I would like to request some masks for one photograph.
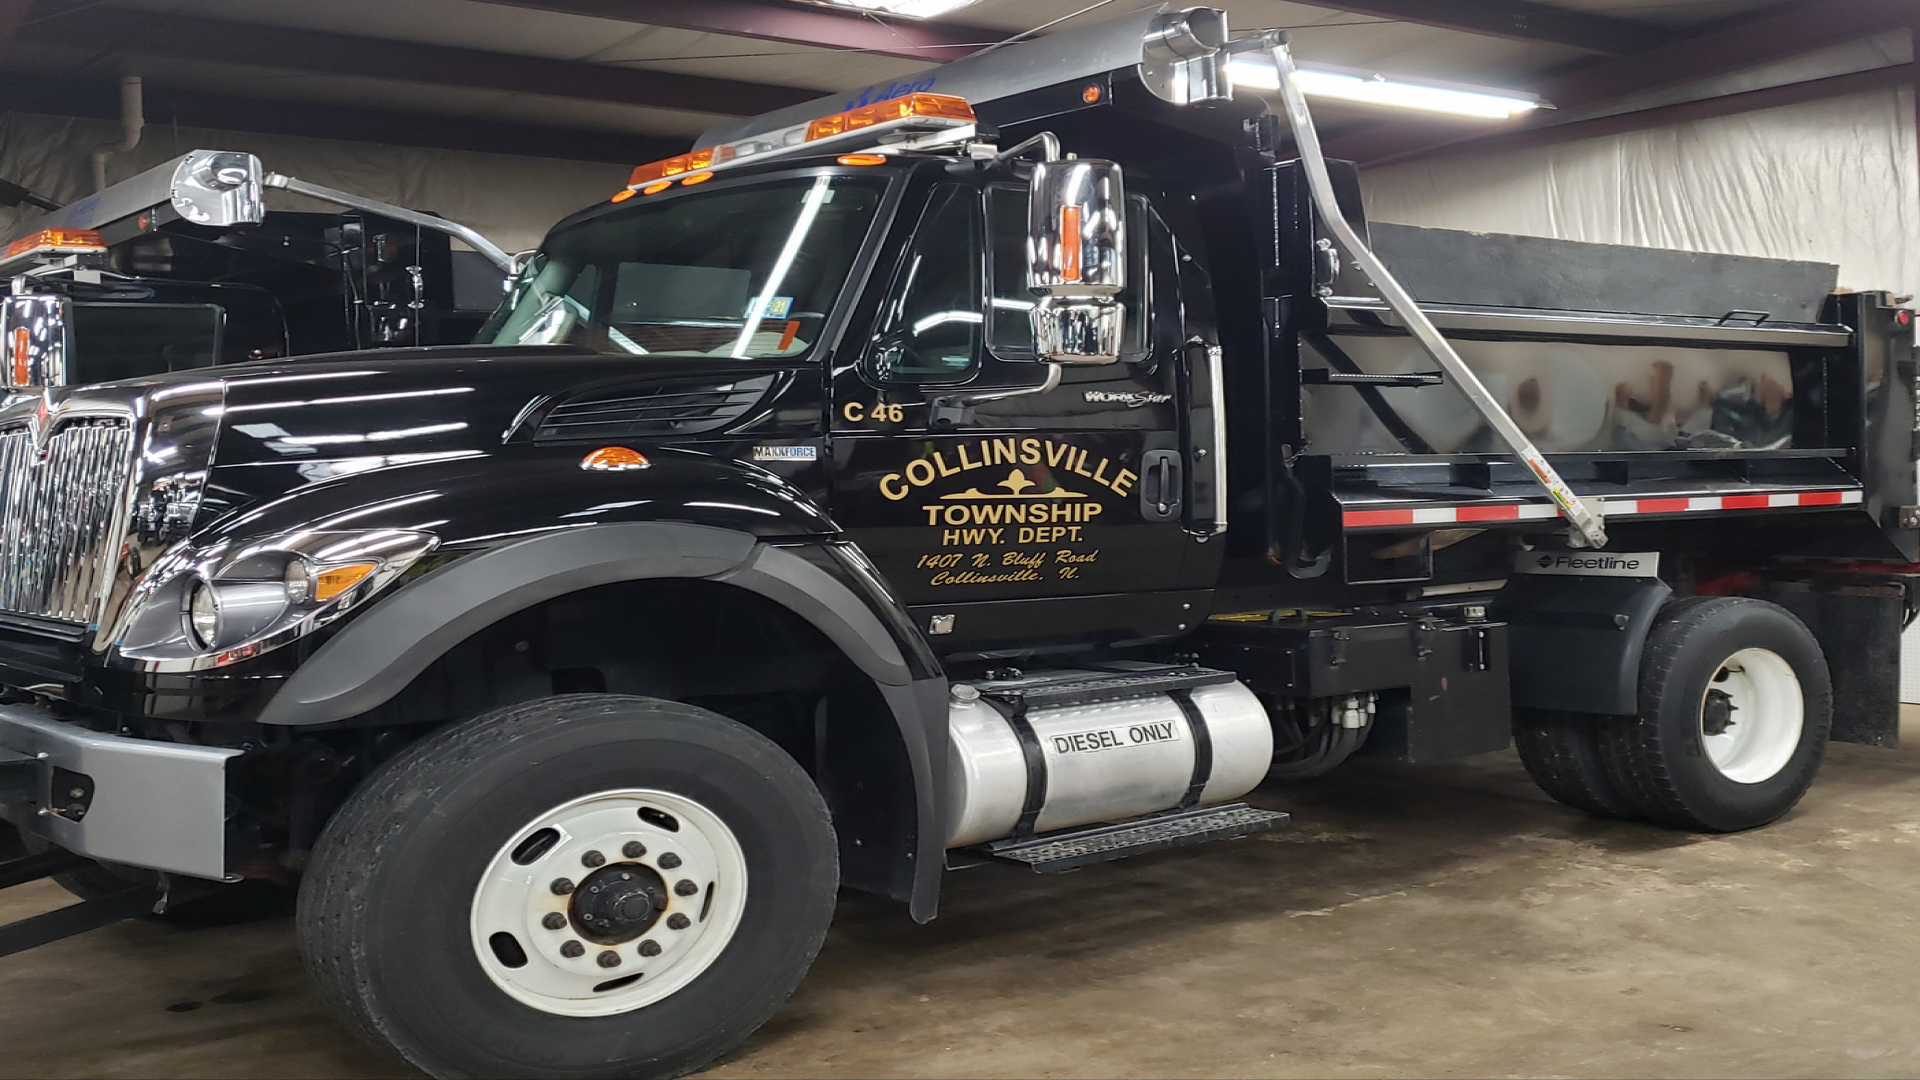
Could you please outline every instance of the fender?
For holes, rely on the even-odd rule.
[[[1673,591],[1665,582],[1651,578],[1514,574],[1496,596],[1489,614],[1512,625],[1508,638],[1513,707],[1622,715],[1638,712],[1639,665],[1645,641],[1656,614]]]
[[[532,537],[460,558],[413,581],[351,620],[288,678],[257,718],[262,725],[301,726],[330,723],[363,713],[391,699],[439,657],[487,626],[538,603],[597,585],[644,579],[701,577],[750,590],[788,609],[824,634],[875,684],[894,716],[911,763],[918,820],[911,912],[919,922],[933,918],[943,860],[946,766],[946,681],[927,646],[915,634],[890,597],[878,596],[869,574],[843,575],[864,585],[859,593],[815,560],[730,529],[670,522],[599,525]],[[847,559],[828,545],[810,545],[826,549],[827,561]]]

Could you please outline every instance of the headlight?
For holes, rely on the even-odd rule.
[[[222,666],[255,656],[324,626],[398,578],[438,541],[429,534],[408,530],[371,530],[351,532],[306,532],[245,543],[223,543],[202,550],[176,549],[154,565],[118,627],[116,653],[150,671],[188,671]]]
[[[190,588],[187,618],[188,627],[196,643],[204,648],[214,647],[218,638],[220,607],[216,587],[205,581],[194,581]]]

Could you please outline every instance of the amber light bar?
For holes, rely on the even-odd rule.
[[[815,119],[804,124],[730,143],[701,149],[636,167],[630,176],[628,191],[643,188],[686,175],[717,169],[753,159],[805,149],[825,151],[828,144],[854,138],[866,142],[894,132],[934,131],[974,124],[975,114],[965,98],[942,94],[916,93]]]
[[[93,230],[69,229],[46,229],[12,242],[6,249],[5,258],[9,260],[32,254],[72,254],[105,252],[107,247],[100,233]]]

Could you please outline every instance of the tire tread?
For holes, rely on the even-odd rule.
[[[1701,626],[1729,609],[1759,603],[1748,598],[1727,596],[1693,596],[1671,602],[1660,611],[1649,631],[1641,659],[1638,714],[1613,718],[1599,727],[1597,743],[1607,776],[1641,816],[1660,825],[1693,831],[1725,832],[1753,826],[1732,826],[1706,818],[1688,799],[1675,777],[1676,764],[1673,755],[1683,749],[1661,734],[1661,704],[1668,684],[1685,673],[1679,670],[1685,647]],[[1803,763],[1791,786],[1795,792],[1803,792],[1819,769],[1824,753],[1826,730],[1818,731],[1819,750]],[[1809,709],[1808,721],[1825,729],[1831,725],[1831,710]],[[1783,608],[1765,605],[1789,619],[1813,640],[1803,623]]]
[[[350,796],[327,826],[301,884],[298,925],[300,950],[320,997],[363,1043],[395,1050],[413,1066],[438,1077],[465,1075],[426,1056],[407,1033],[395,1030],[371,1007],[375,994],[363,945],[369,938],[367,895],[389,844],[402,833],[409,810],[431,798],[437,778],[456,772],[546,726],[580,719],[580,706],[596,700],[628,709],[639,707],[684,709],[689,707],[661,700],[596,694],[556,696],[507,707],[443,728],[415,742],[380,767]],[[758,1027],[792,993],[807,972],[805,964],[772,998],[764,1013],[741,1037]],[[681,1061],[670,1076],[696,1071],[732,1048],[733,1043],[718,1043],[709,1052]],[[804,950],[809,960],[823,944],[835,896],[826,897],[828,912]],[[832,830],[827,808],[815,793],[810,815]],[[784,751],[752,729],[736,725],[784,759]]]

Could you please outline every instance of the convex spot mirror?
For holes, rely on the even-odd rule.
[[[1027,284],[1038,298],[1030,314],[1036,352],[1047,361],[1065,364],[1111,364],[1119,361],[1124,338],[1125,310],[1117,298],[1126,286],[1126,247],[1125,200],[1121,168],[1114,162],[1092,159],[1068,159],[1036,163],[1030,183]]]

